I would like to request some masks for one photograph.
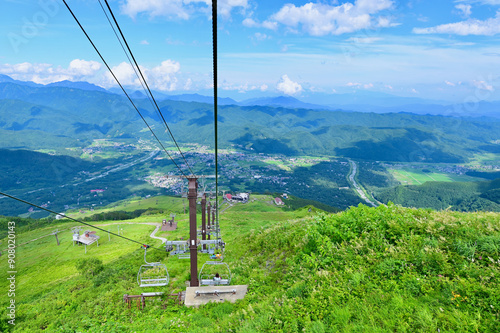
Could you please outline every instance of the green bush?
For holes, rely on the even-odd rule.
[[[82,259],[78,260],[76,264],[76,268],[80,274],[86,278],[91,278],[95,276],[101,272],[104,268],[104,266],[101,260],[96,258],[90,258],[86,259]]]

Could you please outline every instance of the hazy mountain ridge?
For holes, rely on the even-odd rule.
[[[318,110],[337,110],[382,113],[397,113],[401,112],[462,117],[477,117],[486,116],[500,118],[500,101],[483,101],[456,103],[440,100],[433,100],[416,97],[406,97],[380,92],[365,90],[355,90],[350,93],[335,93],[329,94],[318,92],[307,92],[298,98],[290,96],[264,96],[243,99],[239,101],[228,97],[218,97],[218,105],[230,105],[249,106],[254,105],[293,108],[304,108]],[[87,82],[60,81],[45,85],[32,82],[15,80],[6,75],[0,75],[0,83],[8,82],[31,87],[65,87],[83,90],[106,92],[123,96],[123,91],[116,87],[106,89]],[[213,98],[208,90],[203,92],[208,94],[190,93],[174,94],[157,91],[152,91],[154,96],[158,100],[167,100],[213,104]],[[146,99],[146,94],[135,87],[124,86],[130,96],[137,99]]]
[[[219,142],[222,147],[235,146],[250,152],[279,153],[290,155],[335,155],[368,160],[444,162],[464,162],[476,153],[496,151],[500,130],[500,119],[482,117],[474,118],[421,115],[405,113],[364,113],[259,105],[240,106],[232,104],[219,106]],[[151,138],[137,112],[123,96],[100,90],[85,90],[62,86],[39,86],[21,85],[5,79],[0,85],[0,136],[10,134],[12,139],[2,141],[4,147],[24,147],[12,142],[25,140],[27,134],[34,137],[26,148],[39,150],[37,135],[67,147],[79,139],[83,146],[94,138]],[[166,100],[159,101],[159,105],[174,135],[179,142],[213,145],[213,106],[207,103]],[[148,123],[159,133],[161,140],[169,141],[163,134],[164,126],[146,98],[137,98],[135,103]],[[291,104],[300,103],[290,97],[267,100]],[[69,143],[63,143],[65,137]]]

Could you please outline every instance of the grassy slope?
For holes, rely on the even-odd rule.
[[[50,331],[120,332],[125,331],[220,332],[304,331],[311,332],[382,332],[389,331],[498,332],[500,297],[498,289],[500,236],[500,215],[492,213],[470,214],[409,209],[394,206],[373,208],[361,206],[339,214],[309,216],[307,209],[289,212],[269,204],[271,197],[258,197],[258,201],[228,209],[220,218],[226,244],[226,260],[231,267],[235,284],[249,284],[249,294],[240,303],[208,305],[198,309],[170,306],[164,311],[159,303],[148,302],[145,310],[127,309],[121,300],[124,293],[133,294],[143,291],[136,286],[135,275],[142,260],[142,253],[134,244],[104,236],[99,249],[93,247],[85,257],[82,248],[72,247],[69,233],[61,234],[62,245],[57,247],[52,236],[18,248],[17,331],[37,331],[44,328]],[[158,253],[149,258],[167,262],[172,281],[169,291],[179,291],[189,277],[187,262]],[[93,278],[86,279],[79,275],[74,265],[75,259],[98,257],[104,262],[104,270]],[[125,236],[145,241],[153,226],[124,225]],[[20,240],[47,234],[52,228],[19,234]],[[1,301],[1,329],[6,329],[5,296]],[[0,279],[5,282],[6,263],[2,255]]]
[[[500,205],[494,195],[500,188],[500,179],[491,181],[473,182],[427,182],[421,185],[412,185],[406,186],[402,185],[391,188],[381,190],[376,196],[378,200],[385,203],[392,202],[409,207],[441,209],[446,209],[450,208],[459,211],[491,211],[500,212]]]

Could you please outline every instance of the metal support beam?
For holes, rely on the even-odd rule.
[[[214,205],[212,208],[212,230],[215,226],[215,230],[219,230],[218,221],[216,221],[216,210]],[[216,239],[220,238],[219,237],[218,233],[217,231]],[[219,249],[218,245],[217,243],[216,247],[217,251]],[[217,201],[215,204],[217,205]]]
[[[207,223],[208,230],[212,229],[211,228],[210,218],[211,212],[211,204],[209,200],[208,204],[207,213],[208,216]],[[206,239],[210,240],[210,233],[208,233],[208,238]]]
[[[51,234],[55,235],[58,247],[60,244],[58,239],[58,235],[57,234],[61,231],[58,231],[57,229]]]
[[[212,228],[213,230],[215,226],[216,229],[217,226],[215,216],[216,212],[215,207],[214,205],[212,208]]]
[[[191,275],[190,286],[193,287],[199,286],[197,266],[197,225],[196,220],[197,216],[196,211],[197,189],[197,178],[188,178],[189,182],[188,187],[189,213],[190,229],[190,242],[189,240],[190,257]]]
[[[201,232],[202,240],[206,240],[206,197],[205,193],[203,193],[201,203],[202,219],[202,223]],[[206,245],[203,245],[203,250],[206,250]]]

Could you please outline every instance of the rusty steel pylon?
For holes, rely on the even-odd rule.
[[[196,211],[197,189],[197,178],[188,178],[189,183],[188,186],[188,195],[187,195],[189,203],[189,214],[190,236],[189,248],[190,250],[190,257],[191,275],[190,286],[195,287],[199,286],[197,264],[197,232]]]
[[[208,220],[207,218],[207,227],[209,231],[208,234],[208,238],[206,239],[210,240],[211,238],[210,234],[211,228],[210,216],[211,214],[211,204],[209,200],[208,204],[207,213]]]

